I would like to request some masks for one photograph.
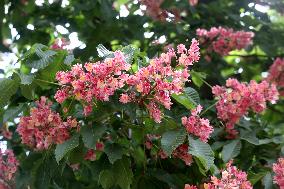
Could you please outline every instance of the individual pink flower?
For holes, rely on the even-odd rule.
[[[279,158],[276,164],[275,162],[273,165],[273,170],[275,173],[274,179],[273,177],[275,183],[278,184],[278,185],[280,189],[284,189],[284,158]]]
[[[180,20],[180,12],[179,10],[175,8],[171,8],[167,9],[161,8],[161,6],[164,1],[165,0],[139,0],[139,2],[147,7],[145,11],[147,15],[151,17],[152,19],[164,22],[164,21],[169,20],[177,21]],[[168,15],[171,13],[171,16]]]
[[[51,110],[52,103],[45,98],[46,97],[41,97],[40,101],[36,101],[37,107],[31,108],[30,112],[30,116],[24,116],[20,118],[20,122],[18,126],[17,131],[21,137],[22,143],[27,145],[32,148],[39,150],[48,149],[50,145],[55,144],[60,144],[69,139],[70,137],[70,131],[73,129],[78,129],[78,124],[76,120],[68,116],[67,121],[63,122],[59,114]]]
[[[188,0],[190,5],[192,6],[196,6],[198,4],[198,0]]]
[[[161,149],[158,153],[158,155],[161,159],[165,159],[168,158],[167,154],[162,150]]]
[[[96,142],[96,150],[99,151],[103,151],[104,149],[104,143],[100,142]]]
[[[60,49],[66,49],[66,46],[70,44],[71,43],[64,38],[59,38],[55,40],[55,41],[51,46],[52,49],[57,49],[55,50]]]
[[[89,149],[85,155],[84,159],[87,160],[91,161],[95,161],[96,159],[96,154],[94,150],[93,149]]]
[[[129,95],[125,94],[121,94],[120,99],[119,101],[124,104],[130,102],[131,101]]]
[[[230,51],[235,50],[240,50],[247,47],[251,44],[252,44],[252,38],[254,37],[254,33],[252,32],[238,31],[234,31],[233,29],[229,28],[217,27],[219,28],[213,27],[209,30],[203,29],[198,29],[197,28],[196,33],[199,39],[203,45],[207,45],[207,51],[209,52],[214,51],[214,52],[223,56],[228,55]]]
[[[278,89],[281,96],[284,96],[284,58],[276,58],[276,59],[272,65],[270,67],[268,73],[269,71],[269,74],[266,80],[271,83],[274,83]]]
[[[193,185],[185,184],[185,185],[184,189],[199,189],[197,187]]]
[[[0,148],[0,179],[2,179],[7,182],[14,178],[14,176],[17,170],[19,163],[14,154],[13,151],[9,150],[2,152]]]
[[[7,139],[11,140],[12,138],[13,133],[8,130],[4,129],[1,129],[0,131],[2,136]]]
[[[218,118],[225,122],[226,126],[226,130],[229,134],[228,138],[233,138],[237,135],[237,131],[234,129],[234,125],[240,120],[240,118],[247,114],[250,109],[256,113],[262,113],[266,108],[267,102],[275,103],[278,99],[278,92],[274,84],[270,84],[266,81],[262,81],[261,83],[257,83],[253,80],[248,83],[242,83],[235,79],[227,79],[225,87],[215,86],[212,88],[212,92],[218,100],[216,106]]]
[[[191,114],[192,115],[187,118],[188,117],[182,117],[182,123],[186,129],[188,133],[192,134],[200,138],[201,141],[206,142],[207,142],[210,135],[213,131],[214,130],[210,123],[208,119],[200,118],[199,115],[202,110],[202,106],[200,105],[199,105],[195,108],[197,109],[192,110]]]

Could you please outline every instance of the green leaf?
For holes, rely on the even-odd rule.
[[[189,141],[189,153],[198,158],[206,170],[209,170],[214,164],[214,153],[211,148],[209,144],[203,142],[198,139],[194,140],[191,136],[188,137]]]
[[[129,64],[131,64],[134,57],[135,53],[137,50],[136,48],[130,45],[127,46],[123,48],[122,49],[121,51],[123,52],[125,59],[125,61]]]
[[[254,131],[250,131],[241,129],[240,132],[240,138],[250,143],[255,145],[259,145],[259,140],[256,136],[256,133]]]
[[[110,170],[104,170],[100,172],[99,179],[98,181],[101,186],[105,189],[111,188],[114,184],[115,186],[115,176],[114,176],[112,171]]]
[[[36,53],[39,57],[40,59],[33,61],[29,61],[27,62],[27,66],[31,67],[32,68],[38,69],[42,69],[46,67],[51,63],[53,62],[53,58],[55,54],[56,56],[56,52],[51,50],[42,51],[41,49],[38,49],[37,48]]]
[[[122,159],[116,161],[110,169],[107,169],[100,172],[99,179],[98,181],[103,188],[106,189],[111,188],[115,188],[114,185],[117,185],[121,187],[119,188],[126,189],[130,189],[130,185],[132,184],[133,176],[132,170],[131,167],[131,162],[127,157],[123,157]]]
[[[267,175],[268,171],[260,171],[262,172],[255,173],[251,173],[248,175],[248,179],[251,183],[253,185],[257,183],[259,181],[264,177]]]
[[[113,52],[108,50],[109,49],[107,49],[101,44],[99,44],[96,49],[97,49],[98,55],[99,57],[104,58],[110,57],[113,56]]]
[[[35,75],[28,75],[21,73],[19,73],[19,76],[21,80],[21,84],[26,85],[30,85],[33,81],[33,80],[35,77]]]
[[[56,146],[55,153],[55,157],[58,164],[61,159],[62,161],[62,159],[67,153],[71,151],[79,145],[79,134],[75,133],[77,134],[74,135],[68,140],[61,144],[59,144]]]
[[[64,60],[64,64],[69,65],[73,64],[72,63],[75,59],[73,54],[69,54],[71,55],[66,56]]]
[[[82,139],[84,143],[87,148],[95,149],[96,143],[99,138],[104,134],[107,128],[104,126],[100,125],[97,125],[95,126],[90,127],[86,126],[82,127],[80,133],[81,131]]]
[[[270,172],[268,172],[262,179],[262,184],[263,182],[264,189],[272,189],[273,187],[273,181],[272,176]]]
[[[114,143],[115,144],[106,144],[104,150],[104,151],[107,155],[110,162],[111,163],[113,164],[116,160],[121,159],[124,153],[124,152],[123,148],[119,145]]]
[[[18,116],[23,110],[25,106],[25,104],[19,104],[18,106],[14,107],[9,107],[5,112],[3,116],[3,122],[8,122],[6,121],[12,120]]]
[[[221,153],[222,154],[222,158],[224,162],[227,162],[232,159],[239,155],[241,148],[241,141],[239,140],[231,140],[233,141],[229,141],[231,142],[223,146],[223,149]]]
[[[32,100],[35,98],[35,84],[31,83],[33,84],[27,85],[20,85],[21,93],[25,98]]]
[[[204,82],[203,81],[205,78],[206,80],[206,73],[200,72],[191,71],[190,74],[191,74],[193,83],[197,86],[200,87],[202,86]]]
[[[15,94],[18,88],[19,84],[18,82],[11,79],[5,78],[0,78],[0,108],[3,108],[7,103],[8,105],[9,99],[10,101],[11,96]]]
[[[161,142],[161,146],[162,148],[169,157],[175,149],[180,145],[183,144],[184,140],[185,140],[186,136],[187,135],[185,130],[183,129],[179,129],[181,130],[171,131],[166,132],[162,135]]]
[[[116,184],[120,186],[123,189],[130,189],[130,185],[132,184],[133,175],[131,167],[131,162],[128,158],[124,157],[124,158],[115,162],[113,166],[113,173],[115,173],[116,180]]]
[[[188,109],[194,109],[199,103],[200,105],[200,99],[197,91],[194,89],[190,87],[188,87],[184,89],[184,93],[177,95],[178,94],[173,94],[172,97],[178,102],[184,106]]]

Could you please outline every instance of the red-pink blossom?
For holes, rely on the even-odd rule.
[[[102,62],[92,63],[88,63],[84,64],[85,70],[84,70],[81,64],[74,65],[70,71],[65,72],[61,71],[56,73],[56,78],[62,86],[57,92],[55,96],[56,102],[62,103],[66,99],[72,96],[77,100],[83,101],[83,104],[87,104],[84,110],[85,115],[91,114],[91,106],[93,106],[93,102],[97,100],[105,101],[109,101],[110,96],[112,96],[116,90],[123,87],[128,76],[128,75],[124,73],[130,69],[130,64],[126,63],[124,57],[122,53],[117,50],[114,54],[114,58],[107,58]]]
[[[188,144],[183,144],[181,145],[180,145],[174,150],[172,154],[174,156],[172,157],[178,158],[184,161],[185,164],[189,166],[190,165],[192,164],[193,160],[192,155],[187,152],[189,151],[188,148],[189,148]]]
[[[58,144],[62,143],[70,138],[70,133],[71,129],[76,128],[78,129],[78,124],[76,120],[68,117],[66,122],[63,122],[59,114],[51,110],[52,102],[48,101],[45,97],[41,97],[40,101],[36,101],[37,108],[31,108],[30,112],[30,116],[24,116],[20,118],[20,122],[18,126],[17,131],[20,135],[22,140],[22,143],[27,145],[32,148],[39,150],[50,148],[48,147],[53,144]]]
[[[188,0],[190,5],[192,6],[196,6],[198,4],[198,0]]]
[[[237,167],[233,166],[232,165],[232,161],[231,161],[227,163],[226,168],[226,169],[222,171],[220,180],[214,176],[211,177],[211,183],[209,183],[209,189],[253,189],[252,185],[251,184],[247,179],[247,174],[244,172],[237,169]]]
[[[165,9],[161,7],[161,6],[164,1],[165,0],[139,0],[139,1],[141,4],[146,6],[146,11],[145,9],[146,14],[152,18],[152,19],[160,21],[172,20],[176,21],[180,20],[180,12],[178,9],[174,8]],[[171,17],[170,15],[171,12]]]
[[[270,84],[266,81],[262,81],[261,83],[257,83],[253,80],[248,83],[242,83],[235,79],[228,79],[226,82],[226,86],[222,87],[217,85],[212,88],[212,92],[218,100],[216,107],[219,120],[220,119],[226,123],[226,130],[230,135],[229,137],[233,138],[237,133],[235,129],[234,130],[234,126],[240,119],[240,118],[247,114],[250,109],[256,113],[262,113],[266,108],[268,102],[275,103],[278,99],[278,92],[274,84]]]
[[[199,189],[197,187],[193,185],[185,184],[185,185],[184,189]]]
[[[182,123],[186,129],[188,133],[192,134],[200,138],[201,141],[206,142],[207,142],[210,135],[213,131],[214,130],[210,123],[208,119],[200,118],[200,116],[199,115],[202,110],[202,106],[198,105],[196,109],[192,110],[191,114],[192,115],[187,118],[188,117],[182,117]]]
[[[100,142],[96,142],[96,150],[99,151],[103,151],[104,149],[104,143]]]
[[[72,67],[71,71],[57,73],[56,78],[62,86],[56,93],[55,98],[59,103],[72,96],[77,100],[81,101],[84,106],[84,111],[85,115],[91,114],[91,108],[97,100],[104,101],[108,101],[111,96],[115,94],[115,92],[119,92],[120,96],[119,101],[124,104],[127,103],[136,103],[147,108],[150,115],[156,122],[161,122],[163,114],[161,108],[163,107],[169,110],[172,104],[171,99],[171,94],[179,94],[183,92],[184,86],[187,81],[189,76],[188,71],[188,67],[199,61],[200,54],[197,40],[193,39],[191,44],[188,49],[183,45],[178,45],[178,53],[173,49],[169,49],[159,57],[150,60],[150,64],[145,67],[141,67],[136,73],[129,70],[131,65],[126,62],[124,56],[121,52],[117,51],[114,54],[114,58],[107,58],[102,62],[84,64],[85,70],[79,64]],[[176,67],[172,65],[173,60],[178,63]]]
[[[2,136],[5,138],[11,140],[9,139],[13,139],[12,138],[13,133],[8,130],[4,129],[1,129],[0,131]]]
[[[252,32],[238,31],[234,31],[233,29],[229,28],[217,27],[219,28],[213,27],[209,30],[203,29],[197,29],[196,32],[198,37],[201,42],[201,44],[207,45],[207,51],[209,52],[213,51],[223,56],[228,55],[230,51],[235,50],[239,50],[245,48],[251,44],[252,44],[252,38],[254,37],[254,33]]]
[[[284,158],[279,158],[276,164],[275,162],[273,165],[273,171],[275,172],[274,181],[277,185],[278,183],[278,185],[280,189],[284,189]]]
[[[52,49],[65,49],[67,45],[68,45],[71,43],[64,38],[59,38],[55,40],[55,41],[51,46]]]
[[[95,161],[96,159],[96,154],[94,150],[93,149],[89,149],[85,155],[84,159],[87,160],[91,161]]]
[[[284,58],[276,58],[276,59],[272,65],[271,65],[269,70],[269,74],[267,78],[267,81],[271,83],[274,83],[277,87],[281,96],[284,96]]]
[[[12,179],[13,179],[15,173],[16,173],[19,163],[16,158],[12,150],[7,150],[3,152],[2,152],[0,148],[0,179],[3,179],[4,181],[8,181]]]

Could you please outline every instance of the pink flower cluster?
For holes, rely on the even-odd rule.
[[[56,73],[56,78],[62,86],[61,89],[56,92],[55,97],[57,102],[61,103],[69,97],[74,96],[76,100],[80,100],[83,101],[84,107],[84,112],[86,116],[92,112],[92,104],[97,100],[105,101],[109,101],[109,97],[113,95],[116,90],[122,88],[127,80],[129,75],[124,72],[129,70],[131,65],[125,62],[124,57],[122,53],[118,51],[114,53],[114,58],[106,58],[104,62],[91,63],[87,63],[84,65],[85,71],[82,66],[83,65],[77,64],[72,67],[71,71],[65,72],[61,71]]]
[[[161,6],[164,1],[165,0],[139,0],[141,4],[146,6],[146,14],[150,16],[152,19],[160,21],[165,21],[168,19],[178,21],[176,20],[180,20],[180,12],[178,9],[174,8],[168,9],[168,10],[161,8]],[[171,15],[174,15],[174,17],[171,17],[170,14],[171,12]]]
[[[247,179],[247,174],[244,172],[237,169],[237,167],[233,166],[232,165],[232,161],[231,161],[226,165],[226,169],[222,171],[221,177],[219,180],[217,177],[213,176],[211,178],[211,182],[209,183],[205,183],[204,186],[206,186],[206,189],[253,189],[252,185],[251,184]],[[186,184],[184,189],[197,189],[197,187]]]
[[[0,148],[0,178],[4,180],[4,181],[8,181],[12,179],[17,170],[19,163],[16,158],[12,150],[7,150],[3,152],[2,152]]]
[[[54,144],[58,144],[62,143],[70,138],[70,131],[74,128],[78,129],[78,124],[76,119],[72,119],[68,117],[66,122],[63,122],[59,114],[51,110],[52,102],[48,101],[45,97],[41,97],[40,101],[36,101],[37,106],[36,108],[32,108],[30,112],[30,116],[24,116],[20,118],[20,122],[18,126],[17,131],[20,135],[22,140],[22,143],[27,145],[32,148],[39,150],[48,149],[50,145]]]
[[[186,81],[188,81],[189,74],[188,73],[188,66],[192,65],[199,60],[199,51],[198,42],[194,38],[189,49],[188,49],[182,44],[178,45],[176,53],[174,49],[168,49],[167,53],[162,53],[161,56],[151,60],[149,65],[138,70],[138,72],[133,75],[130,75],[126,83],[128,87],[122,95],[121,94],[120,102],[124,103],[129,102],[135,102],[141,105],[142,104],[146,105],[150,115],[157,123],[161,122],[162,114],[160,107],[161,106],[165,107],[166,109],[170,109],[172,103],[170,96],[173,94],[179,94],[183,92],[184,85]],[[178,63],[178,70],[171,66],[172,60],[174,57]]]
[[[190,47],[188,50],[183,44],[179,45],[177,52],[173,49],[168,49],[167,53],[162,53],[161,56],[151,60],[149,65],[141,68],[135,73],[131,73],[128,71],[131,65],[125,62],[123,54],[118,51],[114,53],[114,58],[108,58],[102,62],[85,64],[85,71],[80,64],[73,66],[71,71],[65,72],[58,72],[56,78],[62,86],[60,90],[57,91],[55,98],[60,104],[67,98],[71,96],[75,96],[75,99],[83,101],[86,116],[91,113],[93,104],[98,100],[104,101],[108,101],[110,96],[111,96],[118,90],[123,91],[120,96],[120,102],[125,104],[126,103],[133,102],[138,104],[147,108],[151,117],[157,122],[161,122],[162,112],[160,106],[170,109],[172,103],[170,96],[173,94],[179,94],[183,92],[183,87],[189,76],[188,71],[188,67],[199,60],[199,52],[198,41],[193,39]],[[176,68],[171,67],[172,59],[175,59],[178,64]]]
[[[276,85],[278,89],[281,96],[284,96],[284,58],[277,58],[271,66],[269,70],[269,74],[267,80],[268,82],[273,83]]]
[[[201,44],[207,44],[208,46],[207,51],[209,52],[213,51],[223,56],[228,55],[230,51],[235,50],[239,50],[245,48],[249,45],[252,44],[252,38],[254,37],[254,33],[252,32],[238,31],[234,31],[233,29],[229,28],[229,29],[221,27],[215,28],[217,27],[213,27],[209,30],[203,29],[197,29],[196,32],[199,37]]]
[[[275,183],[277,183],[279,185],[280,189],[284,189],[284,158],[279,158],[277,163],[273,164],[273,170],[275,173],[274,179]]]
[[[192,134],[200,138],[201,141],[206,142],[207,142],[210,135],[213,131],[214,130],[210,123],[208,119],[200,118],[200,116],[199,115],[202,110],[202,106],[198,104],[197,108],[191,111],[191,116],[187,117],[182,117],[182,123],[186,129],[188,133]]]
[[[234,125],[239,121],[241,117],[247,114],[249,110],[251,110],[256,113],[262,113],[266,108],[266,103],[268,102],[275,103],[278,99],[278,92],[274,84],[270,84],[266,81],[262,81],[261,83],[257,83],[253,80],[248,83],[242,83],[235,79],[228,79],[226,82],[226,87],[216,85],[212,88],[212,92],[218,100],[216,107],[219,120],[220,119],[226,123],[226,131],[230,134],[232,138],[238,133],[234,129]]]
[[[253,188],[251,184],[247,179],[247,174],[244,172],[237,169],[237,167],[233,166],[232,165],[232,161],[230,161],[226,166],[226,170],[223,170],[221,179],[216,178],[218,177],[212,176],[211,178],[211,182],[209,185],[209,189],[218,189],[222,188],[224,189],[228,188],[233,189],[233,188],[246,189],[251,189]]]

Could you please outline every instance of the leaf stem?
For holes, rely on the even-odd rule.
[[[60,84],[48,81],[39,79],[34,79],[38,81],[47,83],[59,86],[62,86]]]
[[[202,112],[201,111],[200,116],[204,114],[209,110],[215,106],[218,102],[217,100],[215,103],[211,105]]]

